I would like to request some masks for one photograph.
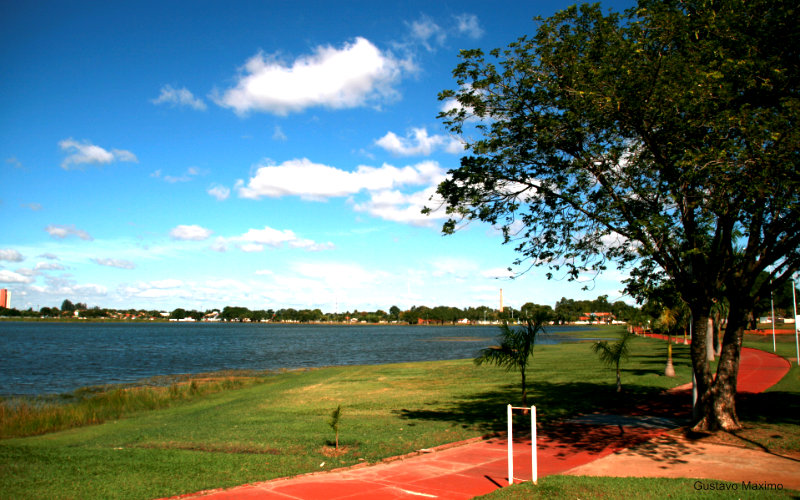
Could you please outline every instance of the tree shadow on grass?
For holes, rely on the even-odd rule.
[[[779,424],[789,424],[800,425],[800,394],[781,391],[759,393],[737,393],[736,402],[737,413],[741,420],[749,422]]]
[[[639,417],[661,417],[681,423],[687,422],[691,414],[690,395],[682,392],[670,393],[654,387],[633,385],[624,386],[624,392],[617,393],[614,385],[578,382],[562,383],[536,382],[528,395],[537,408],[537,414],[540,452],[565,460],[579,453],[594,455],[636,446],[637,453],[662,463],[666,466],[685,462],[686,446],[676,438],[660,437],[658,445],[649,443],[653,437],[663,433],[663,429],[650,428],[622,422],[618,425],[588,424],[582,420],[570,421],[573,417],[592,414],[611,415],[625,415],[633,422]],[[518,404],[520,388],[516,385],[507,385],[495,391],[481,393],[444,405],[440,403],[433,408],[403,409],[396,412],[405,420],[436,420],[478,430],[488,437],[497,437],[507,430],[507,403]],[[515,415],[515,439],[530,431],[530,417],[526,415]]]
[[[620,415],[658,416],[683,420],[691,413],[688,397],[684,394],[666,393],[657,388],[633,385],[624,386],[624,392],[617,393],[613,384],[604,385],[580,382],[559,383],[537,382],[530,388],[529,399],[537,408],[538,427],[543,431],[569,444],[579,445],[588,450],[600,450],[607,446],[603,443],[613,436],[621,437],[625,430],[614,428],[590,433],[587,429],[600,427],[575,424],[566,426],[566,420],[579,415],[597,413]],[[447,422],[463,427],[477,430],[488,436],[499,434],[507,429],[507,419],[506,406],[510,403],[519,405],[519,385],[506,385],[495,391],[479,393],[447,404],[438,404],[433,408],[402,409],[395,412],[407,420],[431,420]],[[520,421],[526,429],[530,426],[523,420],[529,417],[520,416]]]

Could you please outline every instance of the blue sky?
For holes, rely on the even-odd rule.
[[[441,236],[442,213],[422,216],[420,210],[463,153],[459,138],[449,136],[436,117],[446,103],[438,102],[437,93],[455,86],[451,74],[459,49],[501,47],[534,29],[533,16],[548,16],[571,3],[557,1],[513,2],[233,2],[189,1],[51,2],[2,2],[0,16],[0,286],[12,290],[12,307],[59,306],[64,299],[107,307],[211,309],[233,304],[254,308],[319,308],[326,312],[426,305],[496,306],[501,287],[507,304],[518,307],[527,301],[553,305],[560,297],[622,299],[619,271],[607,272],[583,292],[584,283],[545,279],[545,269],[534,269],[512,280],[507,270],[516,256],[493,227],[472,223],[453,236]],[[629,1],[605,6],[623,9]]]

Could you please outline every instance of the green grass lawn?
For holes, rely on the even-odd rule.
[[[505,404],[520,401],[519,374],[487,366],[477,367],[469,360],[449,361],[315,369],[266,376],[256,385],[205,395],[189,401],[178,401],[169,408],[135,412],[117,420],[38,436],[0,440],[0,498],[156,498],[369,462],[442,444],[505,430]],[[571,415],[629,405],[653,398],[664,389],[690,381],[689,348],[677,345],[673,352],[676,378],[663,377],[666,354],[664,342],[635,338],[631,358],[623,365],[622,382],[625,393],[616,394],[614,372],[603,367],[586,343],[537,346],[528,374],[530,400],[535,402],[542,426]],[[342,405],[339,441],[344,453],[338,456],[330,451],[335,437],[327,422],[337,405]]]
[[[600,499],[660,500],[669,498],[676,499],[755,499],[778,498],[796,498],[797,490],[768,491],[744,490],[741,483],[733,483],[703,479],[681,478],[677,479],[665,478],[624,478],[573,476],[556,476],[543,477],[536,486],[531,483],[523,483],[500,489],[478,498],[496,500],[513,500],[546,499],[551,500]]]

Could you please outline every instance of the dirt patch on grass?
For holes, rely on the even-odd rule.
[[[213,453],[242,454],[282,455],[284,453],[277,449],[265,447],[257,447],[235,444],[230,444],[218,445],[203,443],[189,443],[167,442],[165,443],[152,443],[138,444],[133,447],[139,448],[173,450],[195,451]]]
[[[330,458],[339,457],[347,454],[354,449],[349,446],[339,446],[338,449],[333,446],[326,446],[328,445],[322,447],[320,451],[322,455]]]

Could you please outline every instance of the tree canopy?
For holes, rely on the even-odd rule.
[[[604,271],[612,262],[629,270],[628,291],[641,300],[668,282],[690,309],[695,323],[692,356],[699,394],[698,428],[738,428],[733,398],[744,324],[760,300],[787,281],[800,265],[800,143],[798,79],[800,37],[796,2],[777,0],[644,0],[624,13],[604,12],[598,4],[571,7],[547,19],[537,19],[536,35],[520,38],[503,49],[461,51],[462,62],[453,70],[457,88],[439,94],[449,104],[441,115],[446,128],[465,139],[469,152],[437,190],[451,216],[442,229],[452,234],[463,220],[482,220],[501,227],[507,243],[513,243],[520,255],[517,264],[543,265],[572,279]],[[726,295],[730,309],[716,381],[705,358],[705,325],[713,303]],[[758,278],[765,271],[771,279]]]

